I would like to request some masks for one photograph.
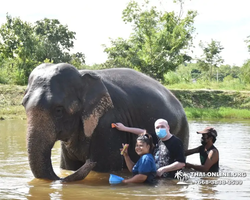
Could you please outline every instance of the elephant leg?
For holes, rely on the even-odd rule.
[[[75,171],[82,167],[84,164],[85,163],[79,160],[73,160],[69,158],[68,152],[62,143],[61,148],[62,146],[61,150],[62,148],[61,157],[60,166],[62,169],[71,170]]]

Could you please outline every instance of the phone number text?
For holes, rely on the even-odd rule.
[[[193,184],[204,185],[210,185],[208,184],[215,185],[242,185],[243,183],[243,181],[241,180],[198,180],[196,181],[192,181]]]

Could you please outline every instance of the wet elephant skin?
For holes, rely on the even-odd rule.
[[[138,127],[145,129],[157,140],[154,131],[154,121],[159,118],[163,118],[169,121],[171,133],[177,136],[183,141],[185,150],[187,148],[189,137],[189,132],[187,120],[181,103],[177,100],[173,94],[157,81],[141,73],[128,68],[116,68],[100,70],[78,70],[72,65],[63,63],[59,64],[42,64],[38,66],[31,72],[27,88],[22,102],[26,111],[28,124],[27,137],[29,163],[32,171],[35,177],[54,180],[61,179],[54,173],[51,161],[51,150],[55,142],[61,140],[61,168],[71,170],[77,170],[73,178],[67,178],[71,181],[83,179],[82,173],[87,174],[91,169],[100,172],[120,171],[124,165],[120,153],[121,143],[130,143],[129,153],[133,161],[137,161],[138,157],[134,150],[136,136],[130,133],[124,133],[110,127],[112,122],[122,122],[125,126]],[[85,164],[88,159],[85,169],[80,168]]]

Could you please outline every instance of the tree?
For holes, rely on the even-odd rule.
[[[248,49],[248,52],[250,52],[250,35],[246,37],[248,38],[245,40],[245,41],[247,45]]]
[[[80,69],[82,69],[85,64],[85,55],[82,53],[78,52],[74,54],[73,53],[71,57],[70,64],[71,64],[77,68]]]
[[[69,55],[69,53],[70,49],[74,47],[74,43],[73,41],[75,38],[75,32],[69,31],[67,25],[63,25],[56,19],[49,19],[45,18],[45,19],[38,21],[36,21],[34,28],[36,34],[39,38],[39,43],[37,47],[37,60],[41,62],[43,62],[46,58],[55,63],[62,62],[68,62],[72,59]]]
[[[208,72],[210,81],[212,80],[213,74],[213,69],[218,68],[220,64],[222,64],[224,61],[220,55],[221,51],[225,48],[221,46],[220,42],[216,41],[212,39],[210,44],[204,44],[201,40],[199,44],[203,51],[203,54],[201,59],[197,59],[198,66],[204,71]]]
[[[192,44],[192,34],[194,31],[193,22],[197,13],[192,11],[188,11],[187,16],[183,18],[173,12],[163,12],[159,11],[153,6],[149,8],[149,1],[144,1],[141,7],[140,5],[134,1],[130,1],[128,5],[122,13],[123,22],[133,24],[133,31],[127,40],[120,38],[111,41],[111,47],[103,46],[105,47],[104,52],[108,53],[108,59],[107,63],[111,64],[117,67],[128,67],[137,69],[159,80],[163,80],[164,73],[175,70],[178,65],[191,60],[191,57],[185,52]]]
[[[13,82],[18,84],[22,83],[22,84],[26,82],[28,76],[32,69],[32,66],[37,63],[33,58],[35,51],[35,47],[37,44],[37,40],[35,34],[34,36],[33,28],[31,24],[27,22],[23,22],[20,18],[13,18],[7,14],[6,17],[7,22],[1,26],[0,31],[0,48],[1,56],[5,61],[6,59],[9,66],[8,73],[11,74],[11,78]],[[7,59],[13,59],[11,61]]]
[[[16,84],[26,84],[29,74],[34,68],[34,67],[43,62],[49,62],[53,63],[66,62],[73,64],[77,64],[77,68],[85,63],[85,57],[83,53],[79,52],[70,55],[70,49],[74,47],[75,32],[69,31],[67,26],[62,25],[57,19],[46,19],[35,22],[35,25],[23,21],[19,18],[13,18],[7,14],[6,17],[6,21],[0,28],[0,50],[1,76],[5,78],[7,73],[9,81]]]
[[[250,59],[246,61],[241,68],[241,71],[240,76],[242,81],[248,84],[250,84]]]
[[[23,22],[20,18],[12,18],[8,13],[6,17],[7,21],[7,22],[1,26],[0,32],[2,41],[2,43],[0,39],[0,47],[1,53],[4,58],[13,58],[17,56],[23,60],[24,61],[26,60],[25,59],[30,57],[34,51],[34,47],[36,43],[35,37],[33,33],[33,30],[32,25],[27,22]]]
[[[240,67],[236,66],[225,65],[221,65],[218,70],[218,80],[221,81],[225,80],[224,78],[229,76],[233,78],[234,79],[240,78],[239,77],[240,71]]]
[[[250,83],[250,59],[248,59],[248,61],[247,59],[241,68],[240,73],[240,75],[239,75],[242,81],[248,84]],[[250,34],[247,38],[248,39],[244,41],[246,42],[248,48],[248,52],[250,52]]]

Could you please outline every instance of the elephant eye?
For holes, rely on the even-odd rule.
[[[55,110],[55,114],[57,118],[59,118],[63,116],[63,107],[59,106],[61,107],[57,107]]]

